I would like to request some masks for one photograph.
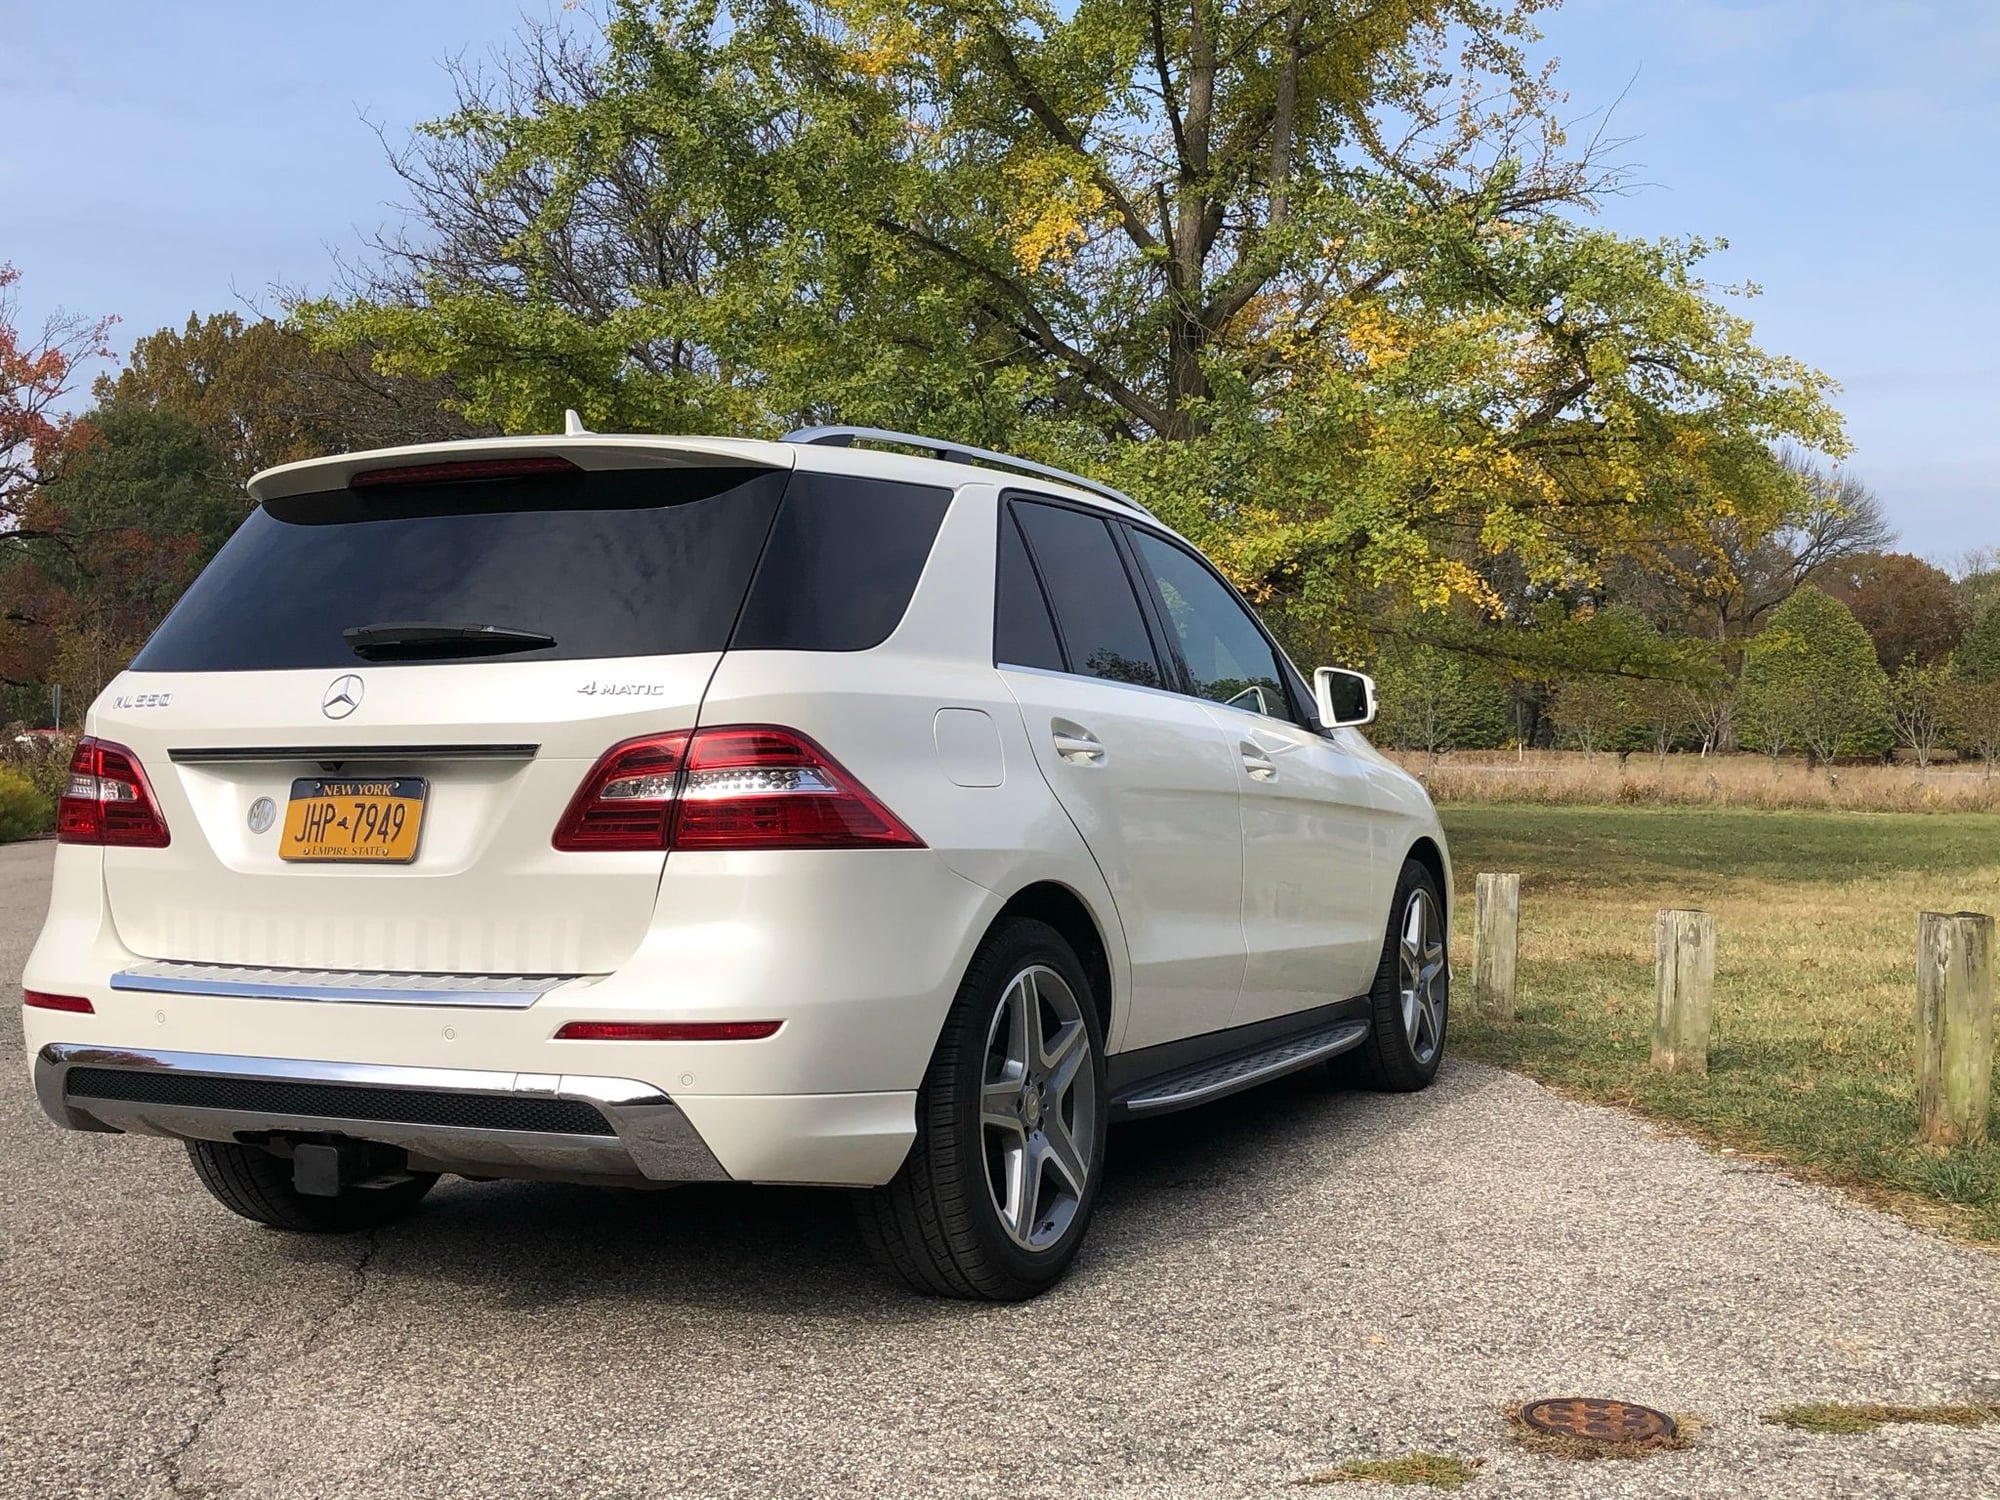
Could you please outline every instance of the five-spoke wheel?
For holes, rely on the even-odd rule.
[[[917,1138],[900,1171],[887,1186],[856,1195],[861,1234],[879,1260],[920,1289],[946,1295],[1016,1301],[1054,1285],[1082,1242],[1101,1175],[1107,1115],[1101,1004],[1071,943],[1045,922],[1022,917],[997,928],[980,947],[960,986],[917,1098]]]
[[[1095,1139],[1098,1102],[1090,1036],[1079,999],[1067,981],[1044,963],[1023,968],[1006,986],[988,1028],[980,1117],[984,1163],[990,1199],[1008,1235],[1021,1247],[1040,1251],[1059,1241],[1072,1222],[1090,1181],[1090,1143]]]
[[[1429,1086],[1440,1066],[1448,1030],[1450,981],[1443,899],[1437,875],[1415,858],[1404,861],[1390,904],[1387,927],[1377,974],[1369,995],[1370,1034],[1360,1047],[1336,1061],[1335,1076],[1389,1091],[1411,1091]]]
[[[1444,936],[1437,903],[1428,889],[1418,884],[1407,894],[1399,927],[1398,959],[1400,988],[1399,997],[1405,1037],[1415,1061],[1420,1065],[1432,1063],[1442,1045],[1448,984]]]

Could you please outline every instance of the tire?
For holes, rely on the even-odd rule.
[[[1365,1043],[1339,1060],[1338,1077],[1382,1092],[1412,1092],[1428,1087],[1435,1078],[1444,1055],[1449,1013],[1448,933],[1444,925],[1444,903],[1434,875],[1419,862],[1411,858],[1404,863],[1395,888],[1381,959],[1369,996],[1371,1031]],[[1415,972],[1420,982],[1413,1001],[1403,939],[1410,925],[1412,907],[1428,902],[1428,925]],[[1408,1018],[1414,1014],[1418,1020],[1414,1040]]]
[[[260,1148],[236,1143],[186,1142],[190,1159],[203,1185],[219,1203],[240,1216],[274,1228],[295,1232],[336,1234],[360,1232],[396,1222],[413,1212],[438,1179],[436,1174],[414,1174],[409,1180],[380,1188],[350,1188],[336,1197],[304,1196],[293,1187],[291,1163]]]
[[[993,933],[976,954],[954,1000],[916,1101],[917,1135],[909,1155],[890,1184],[854,1195],[861,1236],[878,1263],[919,1290],[939,1296],[998,1301],[1025,1301],[1058,1282],[1084,1239],[1102,1174],[1108,1113],[1102,1028],[1084,970],[1065,939],[1043,922],[1021,918]],[[1015,1184],[1033,1185],[1033,1201]]]

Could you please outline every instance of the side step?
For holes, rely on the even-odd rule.
[[[1121,1116],[1139,1116],[1163,1113],[1202,1104],[1299,1070],[1354,1048],[1367,1038],[1371,1024],[1365,1019],[1349,1019],[1288,1038],[1257,1050],[1199,1064],[1168,1076],[1145,1081],[1135,1093],[1113,1100],[1113,1108]]]

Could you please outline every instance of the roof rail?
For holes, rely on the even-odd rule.
[[[783,442],[820,446],[849,446],[858,441],[885,443],[925,450],[937,460],[967,465],[981,465],[1047,478],[1102,496],[1149,519],[1156,519],[1148,508],[1118,489],[1059,468],[989,450],[906,432],[862,426],[830,425],[798,429],[785,435]]]

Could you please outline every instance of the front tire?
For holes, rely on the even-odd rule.
[[[1021,918],[990,936],[973,960],[950,1010],[917,1100],[917,1139],[891,1183],[855,1196],[862,1237],[878,1261],[919,1290],[942,1296],[1012,1302],[1035,1296],[1058,1281],[1083,1242],[1101,1176],[1108,1117],[1101,1024],[1083,968],[1063,936],[1043,922]]]
[[[1368,1039],[1350,1055],[1349,1073],[1365,1086],[1388,1092],[1412,1092],[1428,1087],[1437,1074],[1444,1053],[1448,1019],[1450,978],[1443,901],[1435,876],[1418,860],[1406,859],[1396,885],[1379,968],[1369,996],[1372,1026]]]
[[[353,1233],[385,1226],[411,1214],[438,1179],[435,1173],[412,1174],[407,1180],[378,1188],[349,1188],[333,1198],[300,1194],[293,1185],[291,1163],[260,1148],[232,1142],[188,1141],[186,1150],[201,1182],[218,1202],[238,1215],[273,1228],[302,1233]]]

